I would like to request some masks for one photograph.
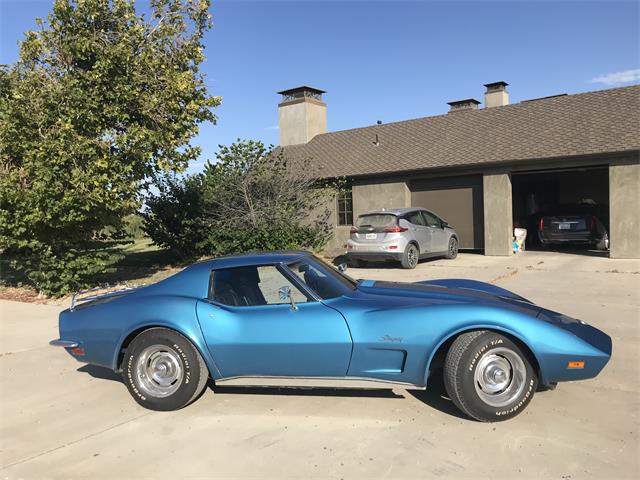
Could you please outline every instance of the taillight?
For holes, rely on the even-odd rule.
[[[590,218],[590,231],[592,231],[592,232],[596,230],[596,217],[592,216]]]
[[[539,220],[539,224],[538,226],[540,231],[543,230],[544,224],[544,219],[542,216]]]
[[[352,226],[349,233],[354,234],[358,232],[358,229],[354,226]]]
[[[409,229],[400,226],[398,225],[394,225],[384,229],[384,232],[391,233],[398,233],[407,231]]]

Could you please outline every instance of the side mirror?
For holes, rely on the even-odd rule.
[[[290,301],[292,310],[297,310],[298,307],[296,305],[291,294],[291,290],[289,286],[282,286],[284,287],[280,287],[278,291],[279,295],[279,299],[282,301]]]
[[[345,272],[347,269],[347,263],[340,263],[337,267],[340,272]]]

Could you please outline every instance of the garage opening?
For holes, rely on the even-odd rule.
[[[545,249],[606,256],[608,248],[609,216],[609,190],[608,167],[597,167],[512,173],[513,222],[515,227],[525,228],[527,232],[526,249]]]
[[[484,226],[483,203],[482,176],[478,175],[414,180],[410,183],[411,191],[411,206],[425,208],[435,213],[454,227],[460,238],[459,249],[472,250],[482,250],[484,246]]]

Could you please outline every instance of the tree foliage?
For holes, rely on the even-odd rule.
[[[147,199],[144,213],[144,230],[155,243],[174,252],[178,257],[186,259],[197,257],[207,251],[208,230],[204,214],[203,182],[204,176],[200,174],[183,177],[178,177],[174,175],[165,175],[157,184],[158,192]]]
[[[272,250],[301,248],[320,249],[333,232],[328,222],[333,198],[340,187],[340,182],[318,183],[318,173],[309,159],[287,160],[281,149],[273,150],[258,141],[245,140],[236,142],[230,146],[221,146],[215,163],[207,163],[204,173],[181,180],[171,179],[163,181],[159,194],[148,201],[148,209],[145,215],[148,233],[155,242],[180,252],[185,256],[204,255],[217,255],[256,250]]]
[[[141,205],[141,191],[154,176],[167,171],[182,171],[188,163],[199,155],[199,149],[189,144],[202,121],[216,122],[211,109],[220,103],[220,99],[209,95],[199,68],[204,59],[202,36],[211,24],[207,0],[152,0],[149,19],[135,11],[133,0],[56,0],[51,13],[38,31],[27,32],[20,49],[18,63],[0,68],[0,249],[12,256],[14,268],[23,271],[38,289],[47,293],[61,294],[85,285],[94,274],[108,270],[117,257],[107,248],[122,239],[123,217],[136,211]]]

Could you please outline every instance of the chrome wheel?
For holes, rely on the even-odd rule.
[[[478,395],[483,402],[494,407],[503,407],[508,405],[521,395],[526,385],[526,367],[520,355],[510,349],[501,347],[491,350],[483,355],[478,361],[474,376],[475,388]]]
[[[182,360],[179,354],[170,347],[163,345],[152,345],[143,350],[137,360],[135,371],[140,389],[146,394],[155,397],[161,398],[169,396],[176,392],[182,383],[184,372]]]
[[[418,252],[416,247],[412,245],[410,245],[407,252],[407,258],[409,266],[412,268],[416,266],[418,262],[419,257]]]

